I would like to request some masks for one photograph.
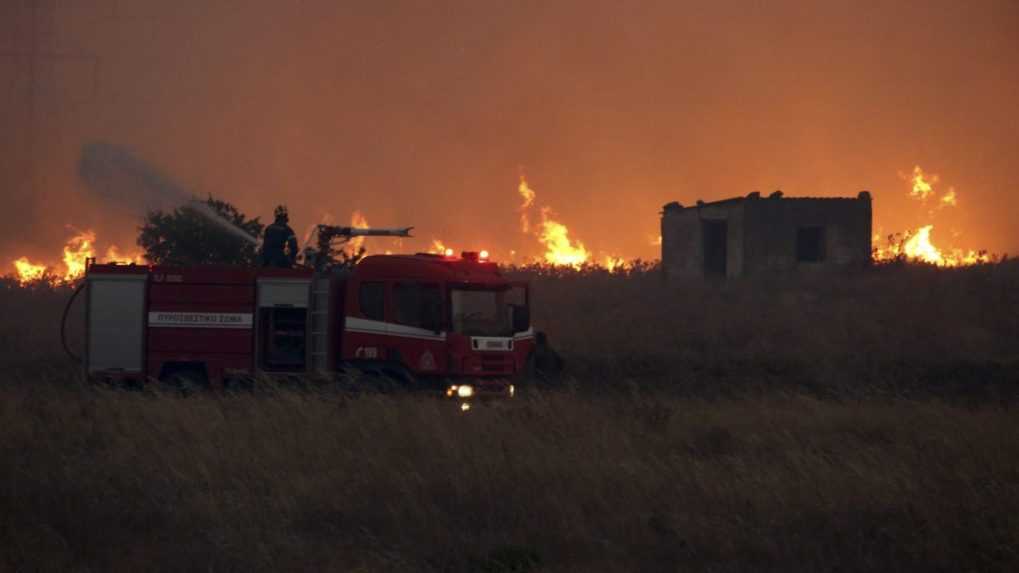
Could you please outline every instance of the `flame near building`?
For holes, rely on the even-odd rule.
[[[535,240],[541,249],[540,254],[527,256],[527,251],[508,250],[509,260],[516,260],[517,255],[523,255],[523,261],[578,268],[589,265],[601,267],[611,272],[626,270],[629,265],[625,258],[612,253],[595,253],[586,246],[582,240],[570,235],[570,228],[555,216],[550,206],[537,204],[537,194],[522,174],[516,189],[521,201],[518,207],[520,233]],[[873,252],[875,261],[906,260],[950,267],[988,262],[992,259],[986,252],[951,248],[939,248],[933,241],[934,222],[929,222],[911,230],[890,236],[885,245],[876,247]],[[919,166],[915,166],[910,174],[901,176],[910,183],[909,195],[920,202],[928,219],[933,219],[941,210],[957,207],[959,203],[958,193],[952,186],[942,193],[937,189],[940,179],[937,175],[927,173]],[[433,238],[426,249],[430,253],[451,256],[457,251],[444,240]],[[367,226],[367,221],[359,211],[355,211],[352,226]],[[661,246],[663,238],[659,235],[648,236],[648,245]],[[881,237],[875,234],[874,243],[878,244]]]
[[[901,259],[947,267],[955,267],[989,262],[991,258],[986,252],[953,248],[942,249],[933,244],[932,233],[935,227],[933,223],[929,223],[904,233],[888,237],[885,245],[876,247],[874,251],[874,261],[885,261]],[[903,177],[910,182],[910,196],[919,200],[926,209],[928,218],[932,218],[943,209],[958,206],[958,194],[953,187],[939,197],[935,186],[940,180],[939,175],[926,173],[917,164],[910,175]],[[874,242],[881,240],[878,234]]]

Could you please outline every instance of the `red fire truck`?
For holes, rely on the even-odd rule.
[[[423,387],[438,387],[450,396],[513,395],[512,376],[522,372],[535,344],[529,316],[528,284],[508,280],[494,263],[477,253],[466,252],[457,257],[430,254],[367,256],[352,268],[319,272],[302,268],[287,269],[214,266],[184,267],[92,264],[85,275],[87,304],[85,368],[90,377],[147,380],[185,380],[216,385],[261,375],[317,374],[331,376],[354,373],[360,380],[377,378]]]

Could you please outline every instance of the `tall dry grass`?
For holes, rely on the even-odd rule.
[[[31,370],[42,367],[65,367],[68,363],[60,342],[60,326],[62,314],[73,289],[66,286],[49,286],[43,282],[23,287],[10,277],[0,277],[0,360],[7,370],[13,368]],[[69,338],[76,349],[82,348],[84,306],[81,301],[85,297],[80,297],[69,313]]]
[[[906,265],[879,266],[861,273],[821,273],[717,282],[694,282],[666,285],[655,267],[624,275],[591,269],[579,272],[530,268],[515,273],[534,281],[534,322],[547,331],[554,346],[567,358],[571,374],[589,385],[616,385],[628,379],[697,395],[792,386],[824,395],[853,396],[861,393],[911,397],[930,393],[973,396],[979,399],[1006,397],[1019,382],[1019,260],[959,269]]]
[[[0,547],[0,566],[8,570],[355,571],[904,571],[1013,571],[1019,564],[1019,422],[1011,411],[962,409],[928,402],[834,402],[799,396],[707,401],[635,393],[601,397],[560,391],[459,415],[448,403],[414,397],[363,396],[358,398],[290,390],[180,398],[61,385],[17,384],[0,390]]]

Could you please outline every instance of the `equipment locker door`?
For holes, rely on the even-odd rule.
[[[311,279],[260,278],[257,282],[257,336],[256,347],[257,367],[262,370],[273,372],[305,372],[308,368],[310,350],[308,342],[310,330],[308,316],[311,293]]]
[[[95,274],[88,277],[88,290],[86,370],[89,374],[101,371],[118,371],[126,373],[141,373],[145,364],[143,359],[147,274]]]

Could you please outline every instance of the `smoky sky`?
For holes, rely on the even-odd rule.
[[[592,251],[655,258],[660,206],[672,200],[688,203],[780,189],[788,196],[854,196],[865,188],[874,194],[875,228],[887,233],[934,222],[936,244],[1019,253],[1019,168],[1019,2],[612,2],[604,1],[434,2],[43,0],[36,2],[35,85],[31,87],[32,1],[9,0],[0,4],[0,186],[17,216],[0,230],[0,254],[48,256],[72,227],[96,229],[101,240],[132,244],[139,206],[118,205],[93,193],[78,172],[84,147],[96,141],[127,149],[188,190],[225,199],[266,220],[277,203],[287,203],[298,230],[328,214],[343,223],[358,208],[374,226],[415,226],[421,247],[435,237],[459,247],[538,252],[536,244],[519,233],[517,182],[523,172],[538,196]],[[955,188],[960,205],[932,214],[909,195],[904,176],[916,165],[939,176],[938,189]]]

